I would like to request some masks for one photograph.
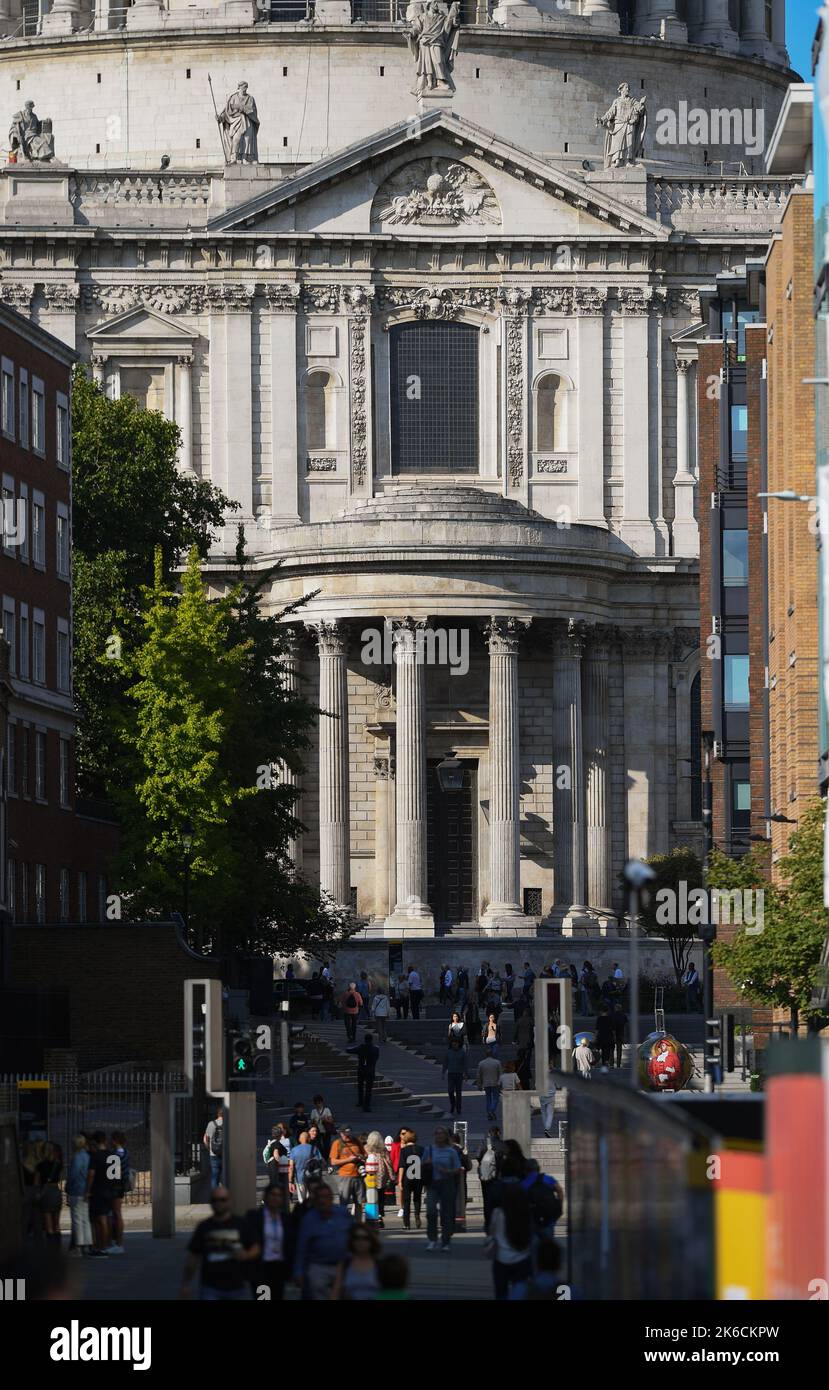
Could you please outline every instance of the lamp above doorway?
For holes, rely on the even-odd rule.
[[[436,766],[436,774],[442,792],[447,793],[461,790],[463,785],[464,771],[464,764],[450,753]]]

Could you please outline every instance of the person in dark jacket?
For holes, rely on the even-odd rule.
[[[380,1056],[379,1050],[374,1043],[374,1038],[372,1032],[366,1032],[363,1043],[356,1049],[357,1063],[357,1080],[358,1106],[368,1113],[371,1109],[371,1102],[377,1064]]]
[[[265,1191],[261,1206],[249,1212],[245,1218],[254,1243],[261,1248],[261,1255],[248,1273],[254,1299],[268,1298],[279,1301],[283,1299],[285,1284],[291,1273],[296,1232],[286,1213],[283,1190],[279,1184],[272,1184]]]
[[[613,1062],[614,1036],[614,1029],[610,1010],[608,1004],[602,1004],[596,1020],[596,1042],[600,1055],[601,1065],[605,1067],[611,1066]]]
[[[614,1037],[615,1064],[618,1069],[622,1067],[622,1052],[628,1020],[627,1016],[620,1002],[616,1001],[611,1016],[613,1025]]]
[[[459,1037],[451,1037],[444,1059],[442,1069],[443,1073],[447,1078],[448,1095],[451,1113],[461,1115],[462,1101],[463,1081],[468,1079],[467,1064],[467,1053]]]
[[[482,1026],[480,1009],[476,998],[474,994],[469,1000],[464,1011],[464,1019],[466,1026],[468,1040],[471,1045],[476,1045],[480,1043],[482,1034]]]

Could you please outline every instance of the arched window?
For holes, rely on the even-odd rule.
[[[568,418],[570,387],[566,380],[554,373],[548,373],[536,385],[536,416],[535,447],[536,451],[566,451],[568,447]]]
[[[337,384],[332,374],[326,371],[312,371],[305,379],[305,408],[306,444],[309,451],[332,449],[336,447],[336,398]]]

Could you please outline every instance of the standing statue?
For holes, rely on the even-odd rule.
[[[45,118],[41,121],[34,112],[34,102],[28,100],[22,109],[13,116],[9,132],[9,146],[11,162],[16,162],[21,159],[25,162],[47,162],[54,158],[54,139],[51,119]]]
[[[605,115],[596,117],[596,125],[605,128],[604,168],[615,168],[639,162],[644,155],[644,138],[647,121],[645,96],[637,100],[631,97],[628,83],[624,82],[618,86],[618,95]]]
[[[227,163],[258,163],[258,134],[259,122],[255,100],[248,93],[248,84],[242,81],[228,98],[225,107],[217,116]]]
[[[440,0],[426,0],[426,4],[412,4],[408,12],[411,16],[406,34],[407,44],[416,64],[416,84],[411,93],[419,98],[426,91],[444,90],[454,93],[456,89],[452,77],[452,73],[459,40],[459,6],[456,0],[448,7]]]

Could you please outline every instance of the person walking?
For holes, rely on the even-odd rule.
[[[529,1199],[520,1184],[512,1184],[503,1188],[499,1204],[491,1213],[486,1251],[493,1260],[493,1277],[495,1300],[502,1301],[509,1299],[512,1288],[528,1281],[532,1273],[532,1261],[531,1257],[533,1234]]]
[[[587,1015],[590,1010],[590,998],[588,984],[592,969],[591,963],[585,959],[579,979],[578,996],[578,1012],[582,1015]]]
[[[374,990],[374,982],[369,977],[366,971],[363,969],[357,982],[357,992],[361,995],[360,1017],[369,1022],[371,1015],[371,1001]]]
[[[377,1203],[378,1212],[377,1223],[380,1227],[384,1227],[385,1197],[386,1191],[389,1186],[394,1186],[394,1173],[384,1138],[379,1131],[373,1131],[366,1137],[365,1148],[365,1163],[367,1168],[369,1159],[375,1160],[375,1168]]]
[[[211,1188],[216,1188],[221,1184],[223,1172],[224,1132],[223,1105],[219,1104],[215,1109],[212,1119],[208,1122],[202,1142],[209,1156]]]
[[[579,1073],[585,1079],[590,1079],[595,1060],[593,1052],[589,1043],[586,1038],[582,1038],[574,1050],[574,1056]]]
[[[478,1173],[482,1193],[484,1224],[485,1230],[489,1230],[489,1222],[494,1203],[494,1195],[503,1157],[506,1152],[499,1127],[495,1125],[490,1128],[477,1153]]]
[[[313,1097],[311,1116],[311,1122],[316,1125],[320,1136],[320,1146],[324,1159],[328,1160],[331,1144],[336,1133],[336,1125],[332,1111],[326,1104],[323,1096],[318,1094]]]
[[[300,1205],[307,1200],[307,1180],[311,1177],[321,1177],[324,1170],[324,1164],[318,1143],[313,1143],[308,1131],[303,1131],[299,1137],[299,1143],[291,1149],[288,1180],[290,1196]]]
[[[452,1013],[447,1032],[447,1042],[451,1043],[453,1038],[458,1040],[465,1049],[468,1045],[467,1030],[459,1012],[455,1009]]]
[[[529,962],[524,962],[523,979],[523,997],[528,1000],[532,992],[536,976]]]
[[[364,1187],[362,1173],[364,1156],[362,1147],[355,1138],[351,1126],[342,1126],[338,1137],[332,1144],[328,1161],[338,1180],[339,1202],[344,1207],[353,1206],[355,1219],[360,1219],[364,1196]]]
[[[450,1144],[448,1130],[443,1126],[437,1126],[434,1131],[433,1143],[425,1148],[422,1161],[424,1180],[426,1186],[427,1250],[441,1249],[447,1253],[450,1248],[455,1219],[456,1189],[462,1169],[460,1156],[457,1149]],[[438,1216],[440,1220],[441,1243],[439,1248],[438,1239]]]
[[[408,977],[408,972],[402,971],[398,977],[396,988],[398,1002],[395,1006],[397,1011],[399,1004],[398,1019],[402,1013],[403,1020],[408,1020],[410,1012],[410,989]]]
[[[111,1229],[110,1220],[112,1208],[112,1191],[108,1160],[110,1156],[103,1131],[96,1131],[91,1138],[87,1193],[89,1197],[89,1211],[94,1233],[96,1252],[100,1255],[106,1256],[111,1242]]]
[[[73,1139],[73,1153],[70,1163],[66,1189],[70,1209],[71,1233],[69,1254],[78,1257],[88,1255],[94,1247],[89,1217],[89,1199],[87,1194],[90,1159],[86,1136],[78,1133]]]
[[[423,1185],[422,1172],[423,1146],[418,1143],[416,1131],[404,1128],[401,1132],[401,1143],[399,1169],[399,1177],[403,1225],[406,1230],[411,1229],[411,1214],[413,1206],[416,1228],[421,1229],[421,1212]]]
[[[355,1042],[358,1017],[364,1001],[357,988],[356,982],[351,982],[340,1000],[340,1005],[343,1015],[347,1041],[351,1043]]]
[[[330,1296],[333,1301],[374,1301],[379,1290],[378,1261],[381,1250],[381,1243],[376,1231],[366,1225],[353,1226],[348,1236],[346,1254],[337,1267]]]
[[[457,986],[457,994],[456,1003],[459,1011],[463,1012],[467,1000],[469,995],[469,977],[468,972],[464,966],[459,966],[456,972]]]
[[[516,983],[516,978],[511,963],[506,963],[504,969],[504,977],[503,981],[504,995],[504,1000],[507,1005],[511,1006],[513,1001],[513,993]]]
[[[245,1219],[248,1231],[260,1250],[259,1259],[249,1266],[249,1280],[254,1299],[263,1296],[266,1289],[269,1300],[278,1301],[283,1300],[285,1284],[290,1271],[290,1229],[282,1187],[277,1184],[265,1189],[261,1205],[256,1209],[248,1213]]]
[[[124,1254],[124,1225],[122,1211],[124,1197],[132,1190],[133,1180],[130,1167],[130,1160],[126,1145],[126,1136],[121,1130],[112,1132],[110,1140],[111,1151],[118,1160],[118,1165],[112,1180],[112,1212],[111,1217],[112,1239],[107,1254]]]
[[[613,1026],[614,1040],[615,1064],[618,1069],[622,1067],[622,1055],[628,1018],[619,1000],[614,1005],[611,1017]]]
[[[491,1010],[488,1014],[483,1033],[483,1042],[487,1050],[492,1050],[492,1054],[497,1057],[499,1046],[503,1041],[503,1032],[497,1014]]]
[[[477,997],[474,993],[468,1001],[463,1015],[469,1044],[476,1045],[481,1041],[482,1031],[481,1016]]]
[[[696,1012],[700,1006],[700,987],[699,976],[695,966],[691,961],[682,978],[682,982],[686,991],[686,1004],[688,1012]]]
[[[377,1065],[380,1055],[379,1051],[374,1042],[374,1035],[370,1032],[365,1032],[364,1041],[355,1049],[357,1060],[357,1105],[366,1113],[370,1113],[372,1095]]]
[[[272,1127],[271,1137],[263,1149],[262,1158],[266,1168],[269,1185],[281,1187],[286,1211],[289,1203],[289,1193],[288,1176],[290,1169],[290,1151],[293,1146],[288,1127],[284,1122],[279,1122]]]
[[[609,1005],[605,1003],[601,1006],[596,1021],[596,1042],[599,1050],[600,1062],[603,1067],[609,1067],[613,1065],[614,1037],[614,1029],[612,1017]]]
[[[547,1138],[551,1138],[554,1125],[555,1097],[557,1089],[556,1075],[552,1067],[548,1070],[547,1089],[544,1095],[540,1097],[541,1109],[544,1134]]]
[[[509,1061],[504,1064],[501,1080],[501,1092],[502,1096],[506,1092],[513,1092],[522,1090],[521,1082],[517,1072],[517,1065],[514,1061]]]
[[[413,964],[409,967],[408,978],[409,994],[412,1018],[419,1021],[420,1015],[420,1007],[424,992],[420,973]]]
[[[390,1010],[390,1002],[388,994],[380,986],[373,995],[371,1006],[371,1015],[377,1026],[378,1034],[378,1041],[382,1044],[386,1042],[386,1028]]]
[[[43,1220],[40,1206],[41,1186],[38,1165],[40,1158],[37,1146],[32,1141],[26,1141],[21,1147],[21,1167],[23,1182],[23,1238],[25,1242],[30,1238],[39,1244],[43,1238]]]
[[[306,988],[307,997],[310,1005],[312,1021],[318,1019],[320,1015],[324,991],[324,985],[319,973],[315,971],[312,976]]]
[[[300,1226],[293,1275],[300,1288],[302,1300],[325,1301],[330,1299],[338,1267],[347,1256],[349,1236],[354,1223],[346,1208],[342,1206],[334,1207],[332,1190],[323,1182],[316,1190],[313,1207],[303,1219]]]
[[[329,1021],[331,1017],[334,999],[334,986],[333,982],[324,970],[321,976],[321,985],[322,989],[320,1007],[320,1021],[325,1022]]]
[[[59,1145],[48,1141],[43,1145],[43,1154],[37,1168],[40,1178],[40,1207],[46,1244],[61,1246],[60,1228],[60,1215],[62,1204],[62,1194],[59,1186],[63,1172],[63,1156]]]
[[[501,1063],[489,1047],[487,1052],[478,1065],[476,1077],[476,1084],[480,1090],[485,1091],[487,1118],[490,1122],[497,1120],[497,1108],[500,1094],[502,1070]]]
[[[192,1297],[191,1286],[196,1274],[200,1273],[200,1299],[204,1301],[246,1301],[250,1299],[247,1264],[260,1258],[261,1250],[246,1220],[232,1213],[230,1194],[227,1188],[220,1184],[211,1195],[212,1215],[197,1225],[190,1240],[179,1296],[184,1300]]]
[[[526,1174],[521,1185],[529,1201],[535,1241],[554,1238],[555,1224],[563,1212],[563,1196],[561,1187],[553,1176],[542,1172],[536,1159],[530,1158],[526,1160]]]
[[[528,1051],[532,1048],[534,1040],[534,1018],[531,1009],[527,1008],[521,1014],[514,1028],[514,1042],[519,1050]]]
[[[467,1053],[459,1036],[450,1036],[442,1067],[442,1073],[447,1079],[447,1084],[450,1113],[460,1115],[462,1110],[462,1103],[463,1081],[468,1079],[467,1064]]]

